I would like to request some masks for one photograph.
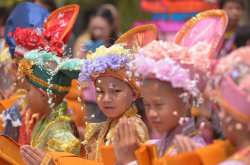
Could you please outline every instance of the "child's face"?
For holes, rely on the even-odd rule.
[[[107,117],[116,117],[122,115],[127,110],[128,110],[132,103],[132,102],[136,100],[136,93],[133,92],[129,85],[128,85],[124,82],[116,78],[110,77],[112,76],[102,76],[98,78],[97,78],[95,83],[97,103],[99,107]]]
[[[226,14],[227,13],[229,20],[229,24],[233,25],[237,25],[240,20],[241,19],[243,14],[243,10],[242,5],[238,2],[229,1],[224,4],[222,9],[225,10]]]
[[[163,132],[170,131],[176,127],[179,123],[179,118],[184,116],[185,108],[188,109],[187,108],[183,102],[183,99],[178,97],[180,94],[184,92],[183,89],[177,88],[173,88],[170,83],[161,81],[157,79],[145,79],[142,88],[143,96],[143,100],[145,107],[146,114],[148,118],[154,126],[158,132]]]
[[[44,100],[43,102],[44,98],[42,97],[44,97],[40,90],[41,88],[40,89],[31,83],[26,80],[25,83],[25,88],[27,91],[27,96],[26,96],[28,100],[28,104],[30,109],[32,113],[38,113],[43,112],[44,106]]]

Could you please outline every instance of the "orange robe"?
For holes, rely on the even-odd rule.
[[[78,101],[78,97],[82,98],[82,93],[81,89],[80,92],[77,88],[78,85],[79,87],[77,80],[72,80],[72,87],[69,92],[65,97],[65,98],[67,101],[68,107],[73,110],[74,115],[73,118],[74,123],[78,126],[86,127],[85,120],[84,121],[84,116],[87,116],[87,113],[83,99],[81,99],[81,102]],[[83,109],[80,108],[83,107]]]

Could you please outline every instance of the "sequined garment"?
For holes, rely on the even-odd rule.
[[[17,142],[18,142],[20,126],[21,126],[21,117],[20,112],[23,108],[23,98],[22,98],[18,100],[8,109],[3,111],[1,115],[0,116],[1,120],[4,122],[3,127],[4,127],[4,131],[1,133],[8,136]]]
[[[206,145],[205,141],[203,139],[198,133],[195,127],[194,117],[191,118],[181,126],[178,126],[170,135],[167,131],[165,134],[162,140],[150,140],[149,143],[152,144],[156,144],[157,148],[158,155],[159,157],[164,156],[162,155],[169,156],[176,155],[177,153],[177,149],[174,147],[173,142],[175,135],[181,134],[180,135],[188,136],[192,139],[191,140],[195,142],[197,146],[202,147]]]
[[[218,165],[249,165],[250,163],[250,146],[247,147],[237,152],[230,157],[228,159]]]
[[[37,147],[46,151],[47,152],[67,152],[72,153],[79,156],[80,154],[80,150],[81,144],[79,140],[79,135],[77,131],[77,129],[73,121],[72,122],[72,117],[71,115],[67,115],[67,102],[63,102],[57,106],[55,110],[55,112],[51,112],[51,114],[47,117],[43,117],[35,126],[32,135],[31,142],[31,146],[36,147]]]
[[[141,142],[145,142],[149,139],[148,130],[146,126],[137,113],[137,107],[133,106],[122,115],[118,117],[114,118],[108,118],[106,122],[96,123],[91,123],[87,125],[85,132],[85,140],[81,143],[85,146],[86,158],[87,159],[97,161],[101,161],[101,158],[100,147],[103,146],[113,145],[114,136],[114,132],[115,128],[119,122],[119,118],[125,117],[129,118],[131,122],[134,126],[136,130],[137,134],[138,141]]]

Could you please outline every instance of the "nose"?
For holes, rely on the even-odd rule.
[[[234,17],[238,17],[239,13],[239,9],[235,8],[233,8],[232,11],[232,13]]]
[[[112,98],[111,100],[111,97],[109,93],[105,93],[102,97],[103,97],[103,102],[107,102],[105,103],[111,102]]]
[[[147,117],[153,119],[153,118],[157,118],[158,117],[158,113],[156,112],[154,108],[150,108],[150,109],[146,111],[146,113]]]

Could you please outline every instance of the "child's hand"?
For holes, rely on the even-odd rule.
[[[47,153],[43,150],[36,147],[32,147],[28,145],[27,145],[20,147],[20,153],[23,157],[24,162],[28,164],[29,165],[40,165],[42,162]]]
[[[139,147],[139,145],[137,139],[136,132],[134,127],[126,117],[125,117],[121,119],[120,118],[119,124],[115,130],[114,141],[114,149],[118,164],[126,164],[136,160],[136,157],[134,153]]]
[[[186,152],[191,152],[198,148],[200,148],[188,137],[187,137],[180,135],[176,135],[174,140],[173,142],[176,148],[177,148],[177,152],[179,153]]]

